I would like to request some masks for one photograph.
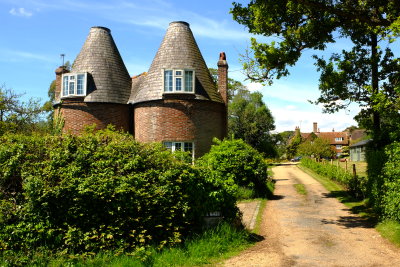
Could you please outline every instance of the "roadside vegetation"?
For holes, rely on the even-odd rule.
[[[61,266],[71,262],[78,265],[96,265],[102,261],[107,262],[137,259],[144,266],[165,266],[165,261],[171,260],[170,264],[195,265],[210,263],[212,259],[250,245],[253,241],[249,233],[239,227],[239,214],[236,204],[239,195],[239,187],[251,192],[247,197],[264,197],[270,194],[271,180],[267,175],[267,165],[260,153],[240,140],[217,140],[211,151],[193,165],[180,160],[182,155],[171,153],[159,144],[139,144],[129,135],[109,129],[95,132],[89,131],[81,136],[62,135],[56,136],[6,134],[0,137],[0,266],[47,265]],[[205,231],[203,217],[219,211],[222,225],[218,228]],[[184,263],[183,253],[189,259]]]

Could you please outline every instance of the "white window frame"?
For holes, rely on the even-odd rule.
[[[179,150],[184,151],[190,151],[190,150],[185,150],[185,144],[191,144],[191,150],[192,158],[194,159],[195,143],[192,141],[164,141],[163,144],[167,149],[169,149],[173,152],[177,150],[177,144],[180,144],[181,149]],[[169,147],[168,148],[167,143],[171,143],[171,147]]]
[[[163,87],[164,93],[180,93],[193,94],[195,91],[195,71],[192,69],[164,69],[162,70],[163,82]],[[172,90],[167,92],[166,88],[166,84],[165,75],[166,71],[172,71]],[[187,72],[191,72],[192,74],[191,90],[190,91],[186,91],[186,76]],[[177,80],[180,79],[181,83],[180,81],[181,89],[177,91]]]
[[[336,149],[342,149],[343,146],[341,145],[336,145]]]
[[[335,140],[336,142],[343,141],[344,141],[344,137],[336,137]]]
[[[67,73],[62,75],[61,86],[61,97],[69,97],[86,96],[87,86],[87,73]],[[78,94],[78,76],[80,75],[84,75],[83,82],[83,92]],[[74,92],[70,93],[70,89],[71,77],[75,78],[74,79],[74,86],[73,91]],[[69,77],[67,83],[65,83],[65,77]],[[67,85],[66,94],[64,89],[65,85]]]

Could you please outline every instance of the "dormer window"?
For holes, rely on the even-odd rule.
[[[87,80],[87,73],[70,73],[66,74],[63,74],[62,79],[62,97],[79,96],[86,96]]]
[[[191,70],[168,69],[164,70],[164,92],[169,93],[169,92],[174,93],[172,92],[193,93],[194,91],[194,72],[195,71]]]
[[[344,138],[342,137],[336,137],[335,140],[336,142],[343,141],[344,141]]]

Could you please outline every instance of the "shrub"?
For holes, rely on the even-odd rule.
[[[135,251],[150,245],[161,247],[168,244],[172,245],[178,243],[191,231],[201,227],[203,217],[206,213],[217,210],[228,210],[224,217],[234,216],[236,209],[232,190],[213,176],[206,173],[204,169],[197,168],[178,160],[159,144],[138,144],[131,135],[105,130],[78,136],[29,136],[11,135],[0,137],[0,251],[20,251],[27,253],[43,248],[55,251],[75,254],[80,253],[114,250],[123,251]]]
[[[385,148],[385,152],[387,159],[386,163],[384,165],[381,177],[382,182],[383,180],[382,193],[382,200],[380,201],[381,205],[382,214],[385,219],[392,219],[400,222],[400,193],[399,195],[400,189],[400,142],[395,142]]]
[[[367,187],[366,183],[367,183],[366,179],[362,177],[357,177],[359,176],[354,177],[353,174],[339,167],[330,164],[326,162],[317,162],[310,158],[305,157],[301,159],[301,165],[310,169],[321,175],[326,177],[339,183],[346,187],[352,195],[358,198],[365,198]]]
[[[373,144],[371,143],[368,148],[366,152],[367,166],[368,179],[367,188],[367,193],[369,197],[369,202],[374,208],[377,213],[381,213],[381,205],[382,196],[384,192],[382,187],[383,187],[384,182],[382,174],[382,170],[385,163],[387,159],[385,152],[382,148],[378,150],[373,148]]]
[[[214,140],[216,144],[211,147],[210,152],[206,154],[197,161],[197,165],[201,166],[209,170],[214,175],[226,183],[234,183],[238,186],[245,187],[253,189],[257,196],[265,196],[268,192],[267,183],[268,179],[267,170],[267,165],[260,153],[242,140],[221,140]]]

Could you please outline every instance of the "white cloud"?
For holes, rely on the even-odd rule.
[[[281,81],[277,81],[271,86],[265,86],[263,90],[263,95],[268,98],[280,99],[281,100],[298,103],[307,103],[308,100],[315,100],[319,96],[319,92],[316,86],[313,86],[309,84],[300,84],[302,83],[297,84]]]
[[[12,8],[9,12],[11,15],[23,17],[28,17],[28,18],[32,16],[33,14],[33,13],[26,10],[24,9],[26,8]]]
[[[336,131],[341,131],[348,127],[352,125],[357,125],[353,118],[359,109],[354,108],[351,113],[347,113],[343,111],[337,113],[331,114],[322,113],[322,111],[318,107],[308,108],[301,108],[301,110],[291,105],[289,105],[281,108],[277,107],[269,107],[274,117],[276,126],[276,131],[280,132],[288,130],[294,130],[296,126],[299,126],[302,132],[311,132],[314,122],[318,122],[318,127],[321,131],[326,132],[332,131],[333,128]]]
[[[265,87],[261,84],[259,83],[255,83],[251,82],[247,84],[246,85],[247,89],[252,92],[255,91],[260,91]]]

